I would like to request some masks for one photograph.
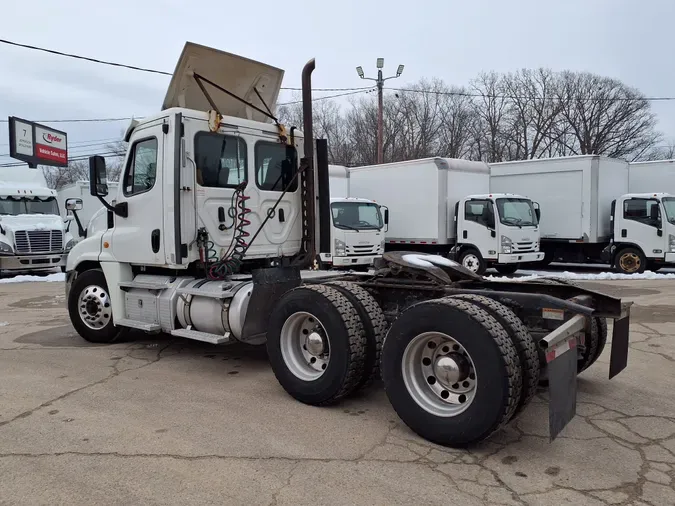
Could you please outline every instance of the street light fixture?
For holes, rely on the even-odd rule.
[[[356,67],[357,73],[361,79],[376,81],[378,92],[378,108],[377,153],[377,163],[379,164],[383,163],[383,90],[384,82],[387,80],[400,77],[404,69],[404,65],[399,65],[397,69],[396,75],[385,78],[383,76],[382,70],[384,67],[384,58],[377,58],[376,62],[376,66],[378,70],[378,77],[376,78],[366,77],[361,66]]]

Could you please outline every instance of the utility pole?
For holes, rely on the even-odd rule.
[[[371,80],[376,82],[378,93],[378,113],[377,136],[377,164],[383,164],[383,92],[384,82],[387,80],[400,77],[404,69],[404,65],[400,65],[398,66],[396,75],[385,78],[384,79],[382,70],[384,66],[384,58],[377,58],[378,77],[376,78],[365,77],[363,69],[361,66],[356,67],[357,73],[361,79]]]

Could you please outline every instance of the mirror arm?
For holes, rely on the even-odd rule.
[[[128,217],[128,207],[127,202],[122,202],[115,205],[114,206],[110,204],[101,196],[97,195],[98,200],[99,199],[106,209],[124,218]]]
[[[87,236],[87,230],[83,228],[81,221],[75,210],[72,211],[75,220],[78,227],[78,231],[79,235],[84,237],[85,239]],[[70,226],[70,222],[69,221],[68,227]]]

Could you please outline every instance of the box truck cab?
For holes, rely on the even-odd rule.
[[[603,258],[620,271],[626,273],[640,273],[646,270],[655,271],[663,267],[675,264],[675,196],[665,193],[624,194],[614,201],[611,209],[612,235],[611,242],[603,252]]]
[[[69,230],[72,217],[62,218],[59,211],[56,191],[48,188],[44,176],[40,170],[21,168],[8,168],[0,170],[0,271],[28,271],[55,268],[65,269],[67,254],[75,242]]]
[[[473,272],[481,274],[489,267],[495,267],[500,273],[514,273],[521,263],[536,262],[544,257],[539,251],[539,228],[535,206],[528,198],[515,195],[489,194],[489,167],[483,162],[438,157],[353,168],[349,169],[349,191],[352,196],[370,198],[388,207],[390,217],[386,240],[386,250],[407,250],[441,254],[460,261],[462,265]]]
[[[385,241],[385,229],[388,218],[388,211],[372,200],[346,197],[346,198],[330,198],[331,220],[331,252],[320,254],[322,263],[337,268],[354,268],[359,269],[366,268],[374,263],[375,259],[380,257],[384,251]]]
[[[487,194],[485,195],[471,195],[458,201],[455,207],[454,216],[456,243],[449,253],[449,257],[457,260],[465,267],[475,272],[484,272],[488,266],[492,266],[502,274],[515,273],[520,264],[540,261],[544,255],[539,250],[539,210],[537,205],[525,197],[513,194]]]

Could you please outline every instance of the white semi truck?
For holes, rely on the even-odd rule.
[[[57,192],[49,188],[41,170],[22,167],[0,168],[0,271],[30,271],[59,268],[65,272],[66,257],[75,242],[70,230],[70,218],[61,217],[57,200]]]
[[[544,255],[539,250],[538,207],[528,198],[513,194],[489,194],[489,167],[482,162],[443,158],[429,158],[417,160],[351,168],[349,179],[351,196],[368,196],[390,208],[391,223],[387,233],[387,250],[409,250],[441,254],[457,260],[466,268],[480,275],[491,266],[505,274],[514,273],[521,264],[541,261]]]
[[[422,437],[439,444],[458,446],[482,441],[527,408],[542,378],[548,378],[551,438],[556,436],[575,414],[576,375],[596,361],[607,339],[607,318],[615,319],[610,366],[610,378],[626,368],[630,304],[611,296],[560,283],[490,281],[443,257],[412,252],[387,252],[378,263],[376,273],[334,275],[307,271],[320,253],[330,251],[330,205],[327,141],[313,139],[311,76],[316,63],[306,63],[302,75],[304,129],[287,128],[272,117],[283,74],[282,70],[188,42],[176,68],[161,112],[133,123],[126,134],[129,148],[114,205],[107,195],[105,158],[90,158],[91,193],[104,201],[108,214],[75,246],[67,259],[66,293],[70,318],[77,332],[88,341],[111,344],[132,329],[158,334],[160,340],[169,335],[220,345],[235,342],[266,346],[272,369],[281,386],[294,398],[309,405],[326,405],[350,395],[381,374],[387,397],[402,420]],[[74,198],[67,205],[76,211],[80,203]]]
[[[542,210],[541,227],[541,248],[546,254],[543,265],[552,261],[579,263],[608,263],[621,273],[639,273],[647,269],[654,270],[675,261],[675,212],[670,195],[654,193],[629,193],[629,165],[626,161],[594,155],[577,156],[507,162],[491,164],[491,191],[518,191],[539,202]]]

